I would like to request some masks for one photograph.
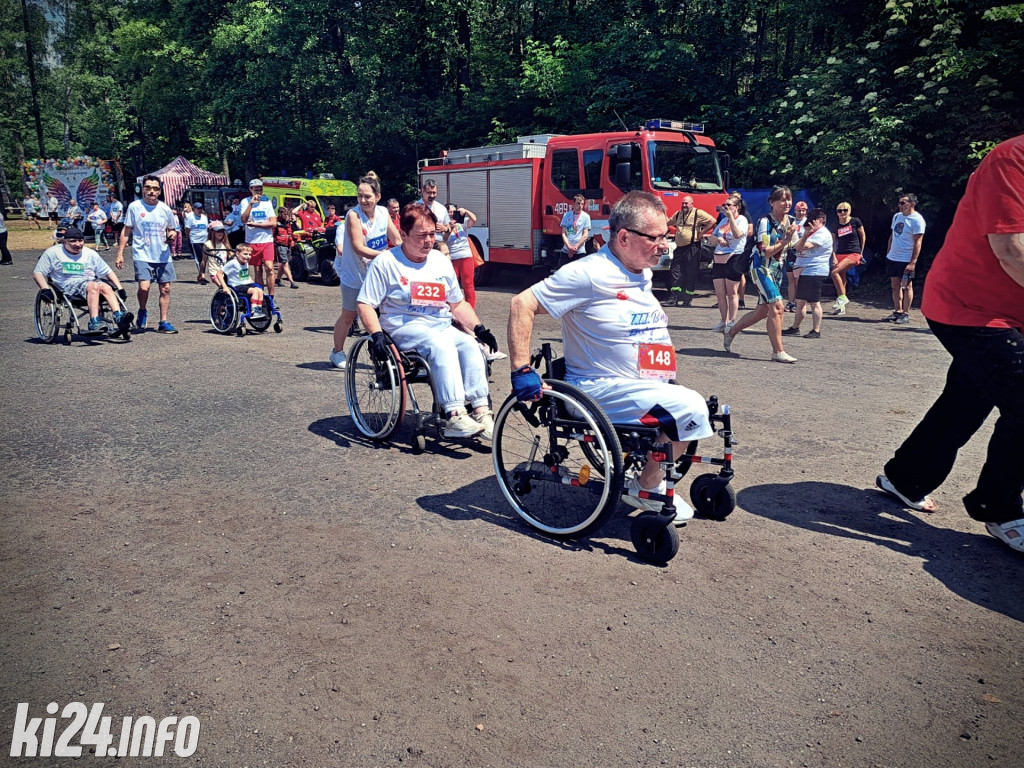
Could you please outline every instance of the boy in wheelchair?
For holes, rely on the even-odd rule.
[[[252,255],[252,247],[246,243],[240,243],[235,250],[235,256],[226,262],[221,272],[210,271],[210,277],[215,284],[226,290],[230,290],[240,296],[248,297],[252,306],[252,316],[256,318],[265,317],[265,312],[263,307],[264,293],[263,287],[253,281],[249,266],[249,262]]]
[[[109,330],[101,315],[100,304],[101,297],[113,311],[113,318],[120,333],[130,326],[134,316],[122,309],[126,293],[116,274],[93,249],[84,247],[84,234],[78,228],[70,227],[64,233],[62,242],[47,249],[40,257],[33,271],[33,279],[41,290],[56,290],[71,300],[85,300],[90,318],[86,332],[90,335],[101,335]]]
[[[632,192],[623,197],[612,211],[609,221],[610,242],[597,252],[563,266],[556,273],[513,298],[508,330],[513,392],[521,402],[542,398],[541,376],[530,366],[530,342],[535,315],[547,313],[562,321],[567,382],[594,398],[613,424],[634,424],[659,428],[661,441],[671,441],[675,458],[684,456],[687,443],[713,435],[707,403],[699,393],[673,383],[676,376],[675,350],[667,327],[667,317],[651,290],[651,271],[667,248],[668,230],[664,203],[650,193]],[[660,511],[664,503],[646,497],[650,493],[665,494],[664,470],[652,454],[640,472],[625,479],[623,501],[641,510]],[[694,516],[694,510],[676,495],[674,524],[681,525]]]

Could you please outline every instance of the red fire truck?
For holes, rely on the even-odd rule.
[[[432,178],[439,187],[438,201],[468,208],[479,217],[470,234],[488,264],[482,269],[499,264],[556,268],[563,257],[560,222],[578,192],[584,195],[592,224],[588,253],[603,245],[610,208],[629,190],[645,190],[662,198],[670,216],[679,210],[682,196],[691,195],[696,206],[715,216],[715,209],[727,196],[729,158],[704,133],[704,125],[660,119],[650,120],[638,130],[577,135],[546,134],[520,137],[517,143],[447,151],[442,157],[418,161],[419,185]],[[670,253],[658,267],[668,267]]]

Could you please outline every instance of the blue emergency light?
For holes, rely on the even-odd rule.
[[[645,122],[645,130],[670,130],[704,134],[704,123],[693,123],[663,119],[652,119]]]

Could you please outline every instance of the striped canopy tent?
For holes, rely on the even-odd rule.
[[[163,186],[163,201],[173,207],[179,200],[187,187],[195,185],[229,185],[229,180],[226,176],[206,171],[198,167],[182,156],[179,156],[162,168],[148,175],[155,175],[160,178]],[[144,176],[138,176],[137,183],[141,186]]]

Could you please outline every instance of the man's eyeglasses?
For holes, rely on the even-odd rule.
[[[629,228],[623,228],[627,231],[644,238],[653,244],[657,244],[667,242],[669,238],[669,234],[667,231],[660,235],[652,235]]]
[[[159,192],[160,190],[160,186],[145,185],[144,184],[143,189],[147,191],[155,191]]]

